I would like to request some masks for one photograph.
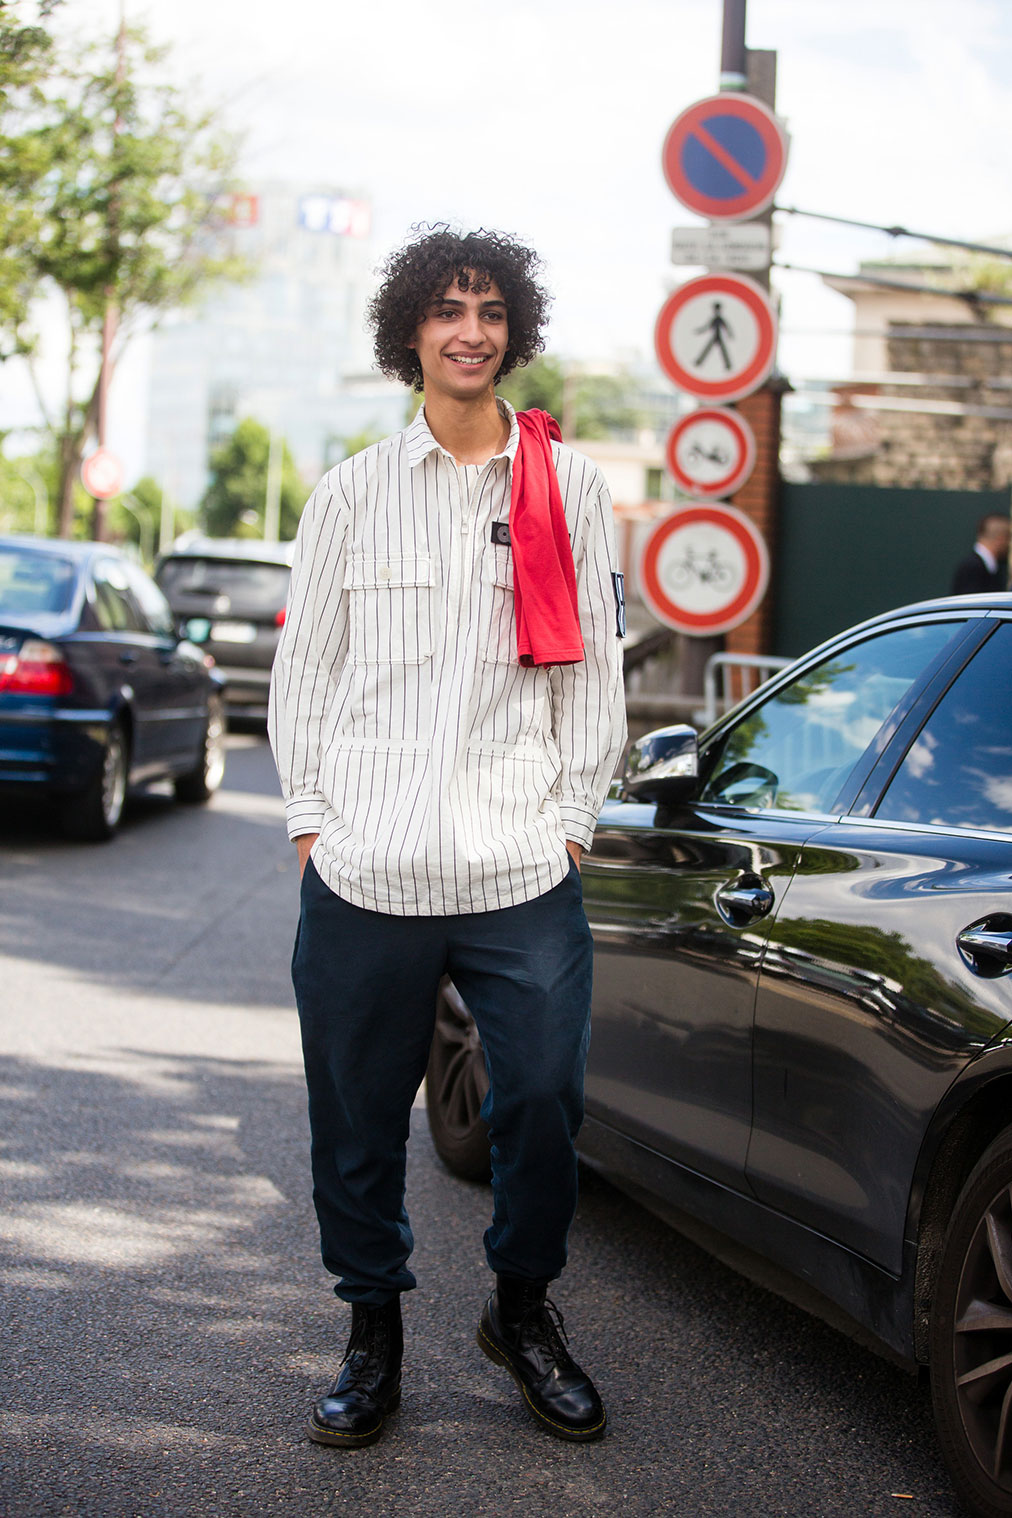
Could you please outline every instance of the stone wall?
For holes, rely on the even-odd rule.
[[[911,375],[911,381],[841,386],[833,426],[833,454],[811,465],[814,479],[824,482],[866,484],[889,487],[958,490],[993,490],[1012,483],[1012,330],[980,324],[923,327],[900,323],[890,325],[888,343],[889,373]]]

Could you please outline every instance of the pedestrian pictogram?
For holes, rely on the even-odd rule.
[[[734,494],[751,474],[756,457],[756,444],[751,428],[741,415],[725,408],[702,408],[678,420],[669,434],[666,449],[668,467],[677,485],[688,494],[718,497]]]
[[[660,365],[675,385],[702,400],[733,401],[758,390],[774,366],[777,322],[769,296],[754,281],[737,274],[709,274],[687,282],[671,295],[662,308],[655,328],[655,347]]]
[[[750,616],[762,600],[769,580],[768,550],[760,533],[744,514],[731,506],[695,502],[676,510],[655,527],[645,543],[638,568],[642,598],[659,621],[690,636],[715,636],[736,627]]]
[[[787,160],[787,138],[782,126],[769,108],[751,96],[721,93],[695,103],[682,112],[669,129],[661,154],[665,178],[675,197],[697,214],[715,220],[738,220],[756,215],[770,204],[783,177]]]
[[[98,500],[107,500],[122,493],[124,479],[124,470],[120,459],[107,448],[99,447],[81,464],[81,478],[85,488],[92,497]]]

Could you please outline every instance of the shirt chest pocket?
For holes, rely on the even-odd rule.
[[[487,550],[481,576],[482,615],[481,620],[481,656],[486,662],[501,663],[516,663],[515,599],[512,555],[509,549],[498,545]]]
[[[354,663],[422,663],[434,653],[434,619],[435,565],[430,556],[376,558],[372,556],[353,555],[348,563],[344,584],[349,604],[349,656]]]

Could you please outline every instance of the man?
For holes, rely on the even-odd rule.
[[[977,536],[973,552],[957,566],[953,576],[951,590],[953,594],[969,594],[1005,590],[1008,586],[1008,560],[1010,541],[1010,521],[1008,516],[991,513],[982,518],[977,527]]]
[[[309,1093],[314,1189],[324,1263],[353,1312],[351,1333],[338,1378],[309,1419],[310,1438],[345,1449],[372,1442],[399,1401],[402,1345],[400,1294],[416,1285],[408,1264],[413,1242],[404,1203],[405,1153],[411,1105],[425,1071],[440,978],[449,973],[476,1017],[491,1079],[485,1110],[492,1142],[493,1213],[484,1248],[496,1281],[477,1328],[479,1346],[512,1375],[533,1418],[558,1437],[581,1441],[601,1437],[607,1419],[595,1387],[569,1354],[546,1286],[564,1267],[578,1184],[573,1139],[581,1121],[589,1020],[591,943],[581,901],[579,868],[625,736],[620,650],[621,580],[614,561],[610,497],[595,466],[551,438],[546,413],[517,414],[495,395],[495,382],[540,351],[548,303],[532,252],[505,236],[434,229],[394,253],[370,310],[380,368],[424,392],[424,407],[406,430],[345,461],[320,482],[302,517],[288,613],[272,679],[271,735],[303,874],[301,913],[293,966]]]

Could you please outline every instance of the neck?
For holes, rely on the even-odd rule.
[[[490,390],[480,401],[463,401],[440,395],[425,398],[425,420],[436,441],[461,464],[483,464],[503,448],[509,435],[509,424],[497,408],[495,392]]]

